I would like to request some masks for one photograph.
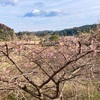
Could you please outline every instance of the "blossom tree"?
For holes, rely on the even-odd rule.
[[[95,61],[95,57],[100,54],[100,44],[98,40],[96,38],[97,34],[100,34],[100,33],[99,29],[98,31],[94,32],[86,39],[82,37],[77,38],[75,37],[73,41],[69,42],[67,46],[65,42],[64,44],[66,45],[60,46],[62,45],[50,46],[30,45],[26,45],[22,43],[7,43],[3,45],[0,46],[0,52],[1,60],[2,64],[7,63],[6,65],[9,65],[3,67],[1,72],[0,73],[0,88],[1,94],[5,92],[4,96],[8,95],[9,94],[16,94],[16,98],[20,98],[17,100],[24,100],[22,99],[29,100],[29,98],[30,98],[34,100],[65,100],[64,97],[64,90],[67,83],[67,82],[72,81],[78,81],[83,79],[87,77],[89,69],[91,69]]]

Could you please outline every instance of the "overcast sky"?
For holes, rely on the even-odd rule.
[[[2,23],[10,27],[16,31],[14,32],[23,31],[32,31],[49,30],[61,30],[67,28],[75,27],[84,25],[89,24],[91,24],[98,23],[98,22],[100,19],[100,0],[0,0],[0,23]]]

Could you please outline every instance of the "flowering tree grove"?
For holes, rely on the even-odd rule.
[[[94,67],[93,66],[99,66],[100,65],[99,60],[97,63],[97,57],[99,56],[100,52],[100,44],[98,40],[97,38],[96,40],[97,35],[100,34],[99,28],[98,31],[94,32],[90,35],[87,37],[80,37],[76,38],[76,36],[73,41],[72,41],[67,44],[65,41],[63,45],[50,46],[32,45],[26,45],[22,42],[16,42],[8,43],[0,45],[0,60],[2,66],[0,73],[0,95],[4,95],[2,96],[4,97],[11,94],[15,95],[15,97],[19,99],[16,100],[68,100],[66,99],[71,100],[66,97],[65,97],[64,93],[66,86],[67,82],[73,82],[73,86],[75,86],[75,82],[79,83],[81,84],[80,80],[85,80],[90,76],[88,75],[93,75],[91,77],[95,77],[93,71]],[[75,91],[74,96],[75,94],[74,99],[70,99],[73,100],[77,100],[76,93]],[[91,100],[91,98],[88,93],[88,100]],[[90,74],[90,71],[91,71],[92,74]],[[99,67],[98,67],[98,71],[99,71]],[[74,87],[73,90],[75,89]]]

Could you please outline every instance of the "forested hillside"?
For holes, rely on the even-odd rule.
[[[0,41],[5,41],[12,40],[16,37],[15,36],[14,30],[5,25],[0,23]]]
[[[67,29],[56,31],[54,31],[50,30],[52,31],[48,30],[43,31],[31,32],[26,31],[22,32],[19,32],[15,34],[22,36],[24,34],[28,34],[26,35],[30,34],[34,34],[38,36],[44,36],[50,34],[50,35],[53,34],[58,34],[60,36],[68,36],[77,35],[81,33],[81,32],[84,33],[89,33],[91,29],[92,30],[95,30],[97,25],[98,24],[95,24],[91,25],[86,25],[78,27],[75,27]]]

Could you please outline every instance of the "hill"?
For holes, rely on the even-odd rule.
[[[57,34],[60,36],[64,35],[62,36],[68,36],[77,35],[81,33],[89,33],[91,29],[92,30],[95,30],[97,25],[98,24],[94,24],[92,25],[86,25],[78,27],[75,27],[71,28],[58,31],[54,31],[50,30],[52,31],[48,30],[42,31],[33,32],[23,31],[25,32],[20,32],[16,33],[18,37],[19,35],[22,36],[24,34],[28,34],[26,35],[30,34],[34,34],[38,36],[44,36],[50,34],[48,35]]]
[[[15,36],[14,30],[9,27],[5,25],[0,23],[0,41],[4,41],[13,40]]]
[[[92,24],[94,25],[86,25],[78,27],[70,28],[71,29],[66,29],[59,31],[58,30],[59,35],[64,35],[64,36],[68,35],[66,36],[76,35],[82,33],[90,33],[91,30],[96,30],[96,28],[97,24]]]
[[[86,25],[78,27],[74,27],[72,28],[66,29],[59,31],[45,31],[35,32],[35,34],[41,36],[47,34],[58,34],[60,36],[64,35],[62,36],[68,36],[77,35],[81,33],[88,33],[92,30],[96,30],[96,28],[97,24],[92,24],[94,25]]]

